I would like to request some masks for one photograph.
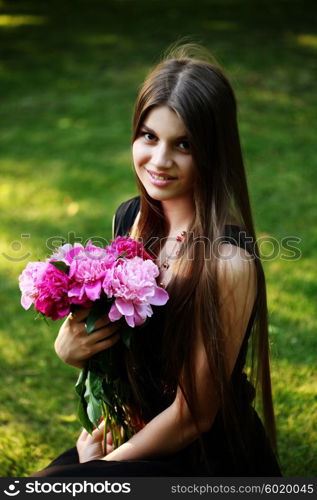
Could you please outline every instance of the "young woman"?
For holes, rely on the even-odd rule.
[[[128,405],[136,423],[133,438],[114,450],[108,433],[109,452],[105,457],[102,442],[102,428],[95,430],[91,436],[85,431],[81,433],[76,447],[58,457],[50,466],[34,475],[45,476],[280,476],[280,470],[273,451],[275,447],[275,430],[269,367],[269,351],[265,280],[256,242],[237,124],[235,97],[228,81],[218,66],[202,57],[189,55],[193,46],[184,45],[175,49],[148,76],[140,89],[134,112],[132,147],[133,163],[140,195],[119,206],[114,218],[114,233],[142,239],[149,252],[155,256],[160,269],[160,281],[171,297],[166,306],[157,308],[145,327],[137,331],[126,359],[126,373],[131,389]],[[55,346],[58,355],[66,362],[80,368],[90,356],[120,341],[120,330],[117,324],[108,324],[108,318],[99,321],[93,334],[87,336],[84,323],[88,311],[82,311],[68,317],[61,328]],[[253,406],[255,391],[244,370],[249,343],[251,364],[261,396],[265,430]]]

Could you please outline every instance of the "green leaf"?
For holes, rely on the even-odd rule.
[[[55,267],[60,271],[63,272],[68,275],[70,266],[65,263],[66,262],[60,261],[51,261],[50,264],[51,264]]]
[[[101,395],[103,391],[102,386],[103,379],[103,375],[100,375],[100,374],[93,371],[89,371],[87,376],[86,387],[86,388],[89,387],[89,389],[93,395],[97,398],[101,399]]]
[[[102,415],[102,411],[101,402],[92,396],[89,398],[89,402],[87,405],[87,414],[89,419],[95,427],[98,427],[100,419]]]
[[[124,259],[127,254],[127,251],[122,252],[119,256],[118,256],[116,260],[123,259]]]
[[[107,313],[107,308],[105,305],[104,301],[96,300],[98,301],[94,302],[93,306],[88,316],[85,324],[88,335],[92,333],[95,327],[96,322],[104,315]]]
[[[113,407],[113,389],[108,385],[107,385],[104,380],[103,385],[102,400],[106,403],[108,407]]]
[[[42,320],[47,324],[45,325],[49,326],[52,324],[48,321],[48,317],[43,313],[39,311],[38,311],[35,309],[36,314],[34,318],[34,320],[38,320],[38,319]]]
[[[75,386],[75,389],[77,393],[79,396],[83,396],[85,391],[85,383],[87,376],[88,371],[86,367],[85,368],[81,370]]]
[[[99,375],[89,370],[86,382],[86,390],[84,396],[87,403],[87,413],[88,417],[94,426],[99,426],[99,421],[102,415],[102,396],[103,392],[102,387],[102,377]]]
[[[87,411],[87,402],[84,396],[86,388],[86,383],[88,372],[88,370],[86,366],[80,373],[77,381],[75,387],[75,389],[79,397],[78,407],[77,412],[77,416],[82,426],[90,433],[92,432],[94,427],[88,416]]]
[[[84,398],[85,397],[81,397],[78,404],[77,415],[79,421],[84,428],[91,434],[94,428],[94,427],[89,418],[87,414],[87,404]]]

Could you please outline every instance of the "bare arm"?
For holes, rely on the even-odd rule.
[[[221,315],[225,330],[225,350],[227,359],[228,373],[232,372],[240,348],[256,295],[256,276],[254,262],[245,258],[247,254],[242,250],[238,248],[232,250],[232,245],[223,245],[223,257],[227,256],[229,251],[233,252],[231,259],[224,258],[219,265],[219,271]],[[154,418],[128,441],[102,459],[109,461],[133,460],[151,458],[176,453],[198,438],[198,432],[193,422],[186,403],[179,388],[175,400],[169,407]],[[219,407],[213,382],[209,369],[205,350],[201,335],[198,333],[195,351],[196,367],[196,384],[198,388],[198,409],[200,429],[205,432],[211,427]],[[80,438],[76,446],[81,447]]]

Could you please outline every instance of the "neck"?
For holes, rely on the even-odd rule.
[[[184,230],[187,230],[193,219],[194,213],[194,202],[190,197],[185,199],[179,199],[165,200],[161,202],[162,204],[163,212],[168,224],[169,228],[169,235],[174,235],[179,233]]]

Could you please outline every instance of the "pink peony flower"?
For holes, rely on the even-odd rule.
[[[57,248],[56,250],[49,259],[49,261],[62,261],[66,263],[66,264],[70,264],[76,255],[82,250],[84,250],[84,246],[79,243],[75,243],[74,245],[67,243]]]
[[[70,262],[69,277],[71,281],[68,294],[71,303],[86,305],[91,301],[95,301],[99,299],[102,292],[102,283],[107,270],[116,263],[114,256],[107,254],[106,250],[93,245],[89,242],[85,248],[73,248],[70,253],[64,257]]]
[[[118,257],[123,255],[125,258],[130,259],[137,256],[145,260],[149,259],[154,260],[144,249],[141,243],[130,238],[118,236],[115,240],[111,240],[111,244],[106,247],[107,252],[113,255],[117,259]]]
[[[39,294],[37,283],[40,282],[42,274],[46,271],[47,264],[43,262],[29,262],[19,277],[19,287],[22,293],[21,300],[21,304],[23,308],[28,309],[34,303],[37,298]]]
[[[158,268],[152,260],[144,260],[140,257],[135,257],[128,260],[122,259],[118,260],[115,266],[108,270],[106,274],[102,285],[105,292],[108,297],[116,297],[109,312],[109,319],[114,322],[124,316],[129,326],[132,327],[142,324],[145,320],[153,314],[151,305],[164,305],[168,299],[168,294],[164,289],[157,286],[156,278],[159,274]]]
[[[67,275],[48,262],[44,264],[46,268],[37,283],[38,294],[33,306],[45,315],[52,318],[54,320],[65,317],[70,311],[70,306],[68,298],[68,292],[69,280]]]
[[[140,243],[129,238],[117,237],[108,247],[104,248],[93,245],[90,240],[84,248],[80,243],[62,245],[46,262],[29,263],[18,279],[22,294],[21,301],[23,308],[28,309],[32,304],[39,311],[55,320],[63,317],[69,313],[71,304],[77,304],[88,308],[105,293],[110,298],[114,297],[114,302],[110,310],[109,317],[112,322],[124,316],[128,324],[133,327],[142,323],[153,314],[151,305],[164,305],[168,299],[168,295],[165,290],[157,286],[156,281],[159,271]],[[53,265],[54,261],[62,261],[67,265],[64,272]]]

